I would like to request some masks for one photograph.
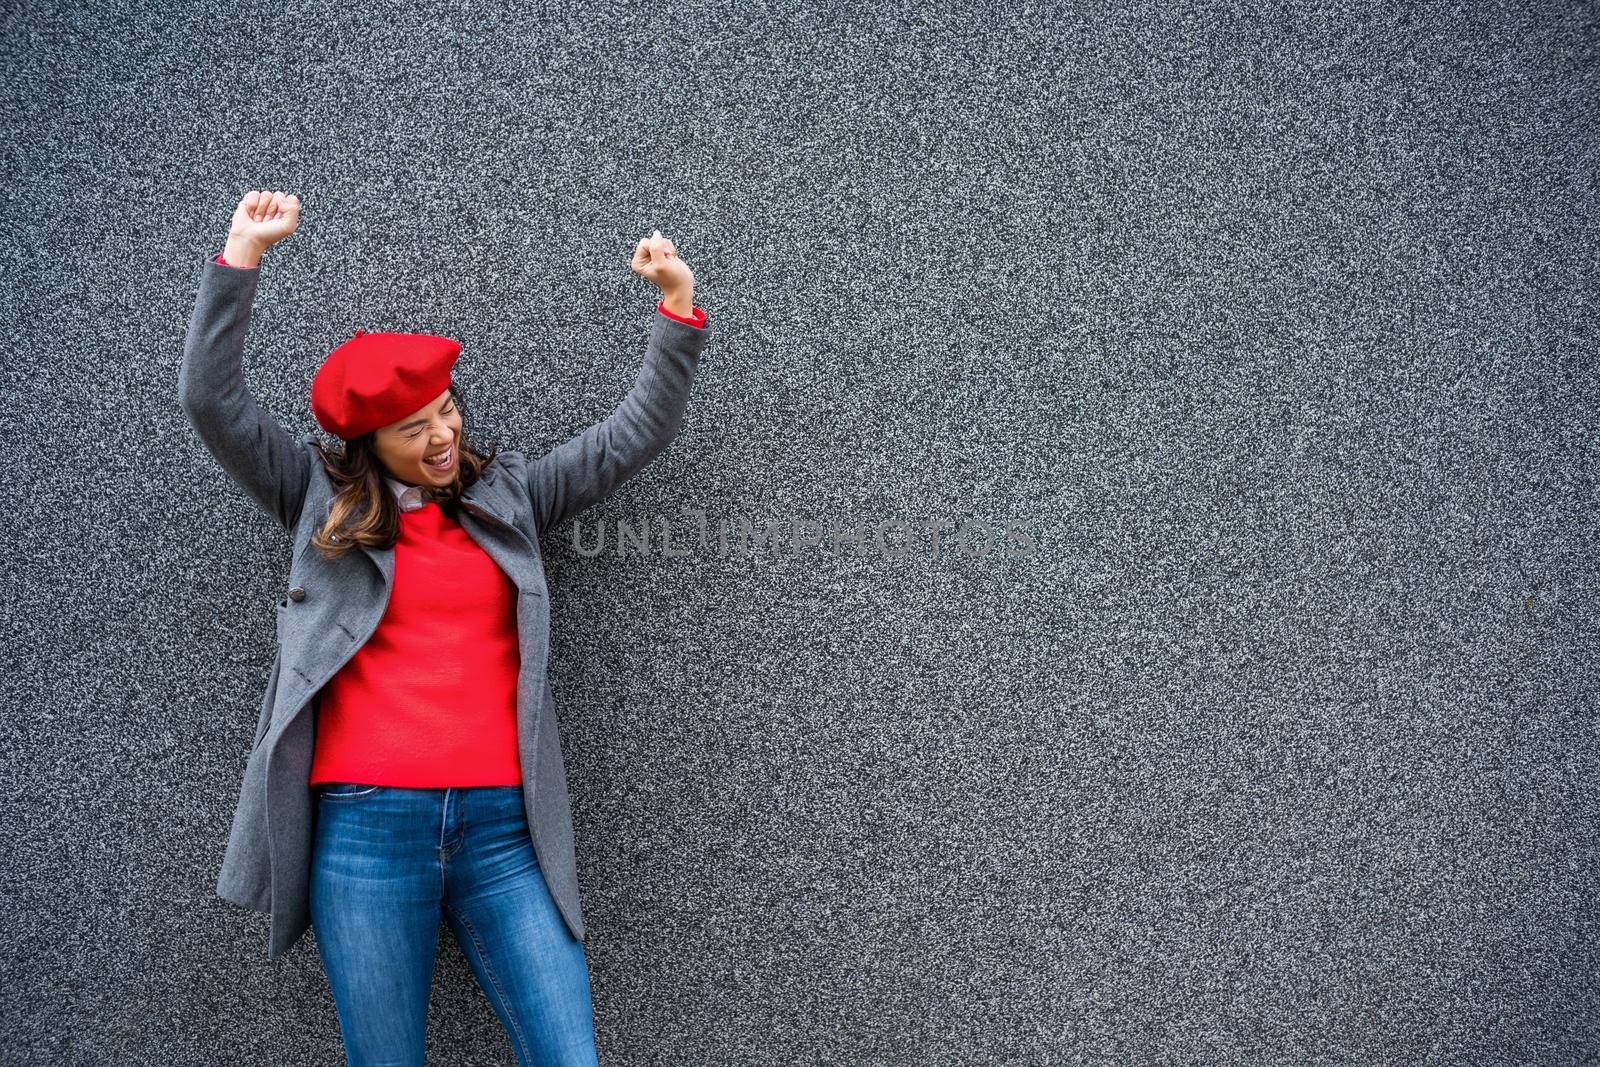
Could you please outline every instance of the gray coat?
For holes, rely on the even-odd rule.
[[[228,901],[270,914],[269,960],[288,952],[309,926],[308,882],[315,813],[309,779],[315,733],[315,696],[372,634],[385,613],[393,577],[393,550],[358,549],[329,562],[308,541],[329,512],[333,488],[314,449],[314,434],[292,438],[249,394],[243,372],[243,349],[261,268],[229,267],[207,257],[178,375],[181,404],[209,451],[254,502],[293,536],[288,582],[276,608],[277,654],[267,684],[216,889]],[[547,677],[549,605],[538,535],[604,498],[668,446],[680,429],[694,375],[709,333],[655,310],[643,368],[615,412],[536,460],[514,451],[499,453],[463,498],[462,526],[518,587],[517,614],[521,659],[517,693],[518,747],[528,826],[546,882],[573,936],[584,939],[568,793],[553,698]]]

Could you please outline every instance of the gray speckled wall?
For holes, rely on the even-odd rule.
[[[1590,3],[1088,7],[681,5],[12,4],[6,19],[5,393],[14,500],[5,561],[5,1063],[339,1064],[342,1046],[313,936],[269,965],[265,921],[212,895],[267,667],[288,539],[223,476],[178,409],[175,376],[200,270],[245,189],[284,188],[304,198],[301,232],[267,254],[246,362],[255,395],[295,433],[310,430],[309,377],[357,326],[455,335],[479,442],[541,452],[612,410],[642,358],[653,292],[626,269],[633,242],[656,226],[679,243],[715,329],[681,439],[618,496],[546,539],[554,607],[552,676],[567,748],[602,1062],[609,1064],[1592,1064],[1600,1054],[1596,594],[1597,9]],[[444,927],[429,1028],[430,1064],[510,1064],[510,1046]],[[868,543],[718,552],[719,527],[797,520],[868,529]],[[616,525],[665,517],[681,554],[616,555]],[[985,556],[952,551],[949,528],[1012,524],[1016,539]],[[946,524],[938,554],[890,520]],[[682,519],[703,509],[706,543]]]

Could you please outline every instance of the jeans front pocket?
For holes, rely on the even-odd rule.
[[[348,782],[325,782],[319,784],[319,795],[325,799],[347,800],[369,796],[383,790],[385,786]]]

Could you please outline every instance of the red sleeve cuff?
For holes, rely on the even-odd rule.
[[[665,309],[664,298],[658,301],[657,307],[660,312],[677,321],[699,328],[705,328],[708,319],[707,313],[697,305],[693,306],[689,317],[681,316]]]

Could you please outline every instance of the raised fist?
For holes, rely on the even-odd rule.
[[[668,296],[687,289],[693,289],[693,275],[688,265],[677,255],[672,241],[662,236],[659,230],[654,230],[651,236],[641,238],[634,251],[631,266],[633,271],[655,284]]]
[[[301,204],[297,196],[279,191],[263,191],[251,190],[244,195],[230,221],[229,242],[241,241],[263,250],[292,234],[298,222]]]

